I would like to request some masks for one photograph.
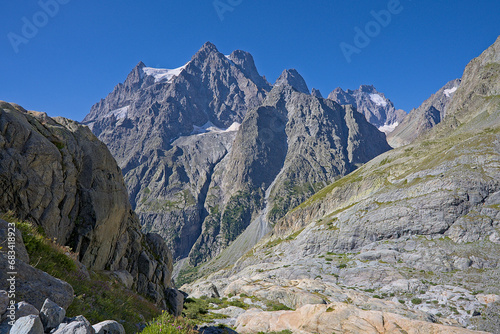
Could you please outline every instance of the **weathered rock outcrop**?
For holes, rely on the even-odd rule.
[[[87,127],[63,118],[50,118],[45,113],[30,112],[17,105],[1,102],[0,107],[0,205],[0,212],[13,211],[21,220],[28,220],[43,228],[45,235],[61,245],[68,245],[78,256],[80,261],[91,270],[127,271],[133,279],[135,289],[165,307],[164,290],[173,287],[171,279],[172,261],[170,253],[155,240],[154,244],[142,234],[137,217],[131,209],[121,172],[106,146],[95,137]],[[27,265],[26,272],[35,271],[24,278],[28,281],[33,278],[36,270]],[[32,284],[45,284],[40,280]]]
[[[428,99],[419,107],[411,111],[393,131],[387,134],[388,143],[393,147],[397,147],[409,144],[413,142],[417,138],[428,132],[432,128],[443,120],[446,116],[446,110],[448,105],[459,86],[461,81],[460,79],[456,79],[449,82],[443,87]]]
[[[236,330],[240,333],[273,332],[279,332],[285,330],[290,330],[294,333],[306,334],[319,333],[369,334],[376,333],[390,334],[407,333],[463,334],[486,333],[460,328],[452,328],[448,326],[410,319],[389,312],[371,311],[366,311],[344,303],[336,303],[327,305],[306,305],[295,311],[287,311],[267,312],[256,309],[251,309],[238,317]]]

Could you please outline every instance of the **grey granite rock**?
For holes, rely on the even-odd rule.
[[[95,330],[90,323],[84,316],[78,316],[74,318],[67,319],[56,328],[51,334],[95,334]]]
[[[59,326],[60,323],[64,320],[66,313],[64,309],[49,299],[46,299],[40,311],[40,318],[44,327],[45,331],[49,331]]]
[[[181,292],[175,289],[167,289],[165,292],[165,296],[167,303],[167,307],[170,312],[171,313],[175,316],[180,316],[182,313],[184,302],[184,294]]]
[[[27,316],[32,315],[39,316],[39,310],[31,304],[24,301],[22,301],[16,304],[16,319]]]
[[[43,326],[40,319],[37,315],[28,315],[18,319],[10,330],[10,334],[43,334],[44,332]]]
[[[124,334],[126,333],[124,328],[121,324],[116,321],[111,320],[107,320],[99,323],[92,326],[94,329],[96,334]]]

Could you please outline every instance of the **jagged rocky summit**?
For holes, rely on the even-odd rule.
[[[108,146],[122,168],[133,207],[138,214],[145,230],[161,234],[173,251],[174,259],[194,267],[219,255],[223,257],[218,266],[230,263],[252,246],[290,209],[299,204],[333,179],[344,176],[379,154],[390,149],[383,135],[353,108],[322,98],[316,90],[311,94],[304,80],[296,70],[285,70],[272,86],[260,76],[249,53],[237,50],[227,57],[210,44],[206,43],[186,65],[175,70],[151,69],[140,63],[129,75],[124,83],[118,85],[108,97],[92,107],[84,122]],[[240,238],[228,256],[221,255],[222,251]]]

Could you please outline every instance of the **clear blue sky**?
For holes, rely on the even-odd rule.
[[[500,0],[474,1],[447,1],[401,0],[402,11],[391,15],[391,22],[377,32],[371,12],[386,9],[392,0],[323,0],[311,1],[281,0],[216,0],[233,9],[223,13],[223,21],[219,17],[212,0],[143,0],[56,0],[65,3],[52,16],[41,14],[42,8],[37,0],[2,1],[0,41],[0,99],[18,103],[28,109],[44,111],[51,115],[81,120],[93,104],[106,96],[118,82],[123,82],[130,70],[141,60],[151,67],[175,68],[186,63],[205,41],[212,41],[225,55],[238,48],[253,53],[259,72],[273,82],[285,68],[296,68],[305,78],[310,88],[318,88],[325,96],[336,87],[355,89],[361,84],[372,84],[394,102],[397,107],[408,111],[418,105],[448,81],[461,76],[465,65],[495,41],[500,32]],[[348,64],[339,45],[343,42],[354,46],[355,26],[365,30],[366,23],[373,29],[370,43],[353,54]],[[12,33],[23,38],[23,16],[30,23],[36,22],[40,27],[37,33],[25,29],[26,40],[16,42],[19,52],[15,52],[11,42]]]

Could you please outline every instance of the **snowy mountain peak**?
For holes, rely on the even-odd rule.
[[[344,91],[340,86],[329,94],[328,99],[333,100],[342,105],[349,104],[356,106],[358,112],[362,113],[369,122],[377,127],[381,131],[387,133],[391,131],[403,120],[406,114],[403,110],[396,110],[392,102],[388,99],[372,85],[362,85],[356,90],[349,90]]]

